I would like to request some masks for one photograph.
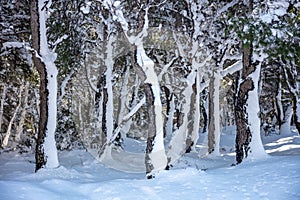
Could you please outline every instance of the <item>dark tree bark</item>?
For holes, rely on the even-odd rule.
[[[154,96],[152,91],[151,84],[144,84],[144,90],[146,98],[146,102],[148,113],[148,130],[147,143],[145,159],[146,170],[146,174],[150,174],[154,168],[151,161],[150,154],[152,152],[153,148],[153,144],[156,134],[155,118],[154,105]],[[152,178],[151,174],[150,176],[147,176],[147,178]]]
[[[236,127],[236,139],[235,143],[236,149],[236,160],[237,164],[241,163],[244,157],[247,157],[250,148],[249,145],[251,141],[252,135],[249,125],[248,119],[247,106],[247,101],[249,97],[249,92],[254,89],[254,82],[250,76],[256,69],[255,65],[252,61],[253,45],[251,40],[243,44],[243,50],[242,48],[243,55],[243,59],[242,80],[239,86],[238,95],[236,101],[235,113]],[[250,0],[246,6],[246,14],[252,12],[253,8],[253,0]]]
[[[248,97],[249,92],[254,89],[254,84],[252,78],[248,77],[251,73],[255,71],[255,69],[252,64],[251,60],[252,54],[252,44],[249,44],[249,46],[243,46],[243,64],[242,77],[243,81],[241,83],[239,87],[238,95],[236,101],[235,115],[236,123],[236,160],[238,164],[241,163],[244,157],[247,157],[249,149],[249,143],[250,145],[252,135],[248,123],[248,114],[246,109]]]
[[[299,113],[297,113],[298,108],[299,110],[298,105],[299,107],[298,101],[299,101],[297,96],[295,95],[298,95],[294,93],[293,96],[293,105],[292,103],[293,109],[293,116],[295,125],[299,135],[300,135],[300,120],[298,116],[299,116]]]
[[[191,95],[191,99],[190,108],[188,116],[188,126],[187,124],[188,130],[187,137],[185,142],[186,144],[186,153],[190,153],[194,144],[193,138],[192,137],[193,131],[197,131],[199,130],[194,130],[194,123],[199,123],[199,121],[195,121],[195,113],[196,107],[194,106],[198,106],[200,105],[196,105],[196,93],[197,95],[196,87],[196,83],[192,85],[193,91],[193,93]]]
[[[33,62],[39,74],[40,82],[39,92],[40,96],[40,104],[39,106],[40,110],[39,123],[38,132],[36,140],[36,150],[35,154],[36,164],[35,172],[42,168],[46,165],[47,159],[45,156],[43,145],[44,143],[47,126],[48,116],[48,101],[47,78],[46,80],[47,75],[45,65],[41,60],[41,59],[36,56],[36,52],[38,53],[40,50],[40,44],[39,23],[38,0],[31,0],[31,23],[32,42],[32,46],[35,51],[37,51],[33,53]]]

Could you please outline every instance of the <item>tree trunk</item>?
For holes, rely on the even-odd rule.
[[[170,141],[167,154],[168,158],[168,165],[172,165],[178,158],[188,150],[187,146],[187,142],[189,142],[190,144],[195,142],[195,141],[187,141],[188,135],[189,114],[190,114],[191,103],[195,103],[196,102],[192,102],[193,86],[195,82],[196,74],[197,73],[193,70],[186,79],[187,85],[185,89],[182,94],[184,96],[184,100],[182,100],[182,108],[183,108],[181,112],[182,114],[182,122],[179,128],[175,131],[173,136]]]
[[[198,71],[196,71],[197,74],[195,80],[195,84],[192,86],[193,92],[191,96],[191,101],[188,123],[188,132],[186,140],[186,153],[188,153],[192,151],[195,151],[196,144],[198,140],[199,136],[199,132],[200,112],[200,81],[201,79]]]
[[[56,106],[57,96],[57,71],[56,67],[54,63],[55,59],[55,55],[48,49],[48,45],[46,33],[46,18],[45,9],[47,8],[42,9],[45,5],[45,0],[31,0],[31,21],[32,43],[33,48],[35,51],[33,55],[33,61],[36,68],[39,74],[40,80],[40,105],[39,128],[36,143],[36,172],[41,168],[46,167],[53,168],[59,166],[57,155],[57,151],[55,141],[56,118],[57,112]]]
[[[142,43],[136,45],[137,50],[136,53],[138,67],[142,69],[144,76],[144,93],[145,91],[147,105],[149,106],[148,111],[149,120],[149,124],[147,140],[147,144],[145,160],[146,170],[146,174],[148,178],[151,178],[155,172],[165,168],[167,165],[167,159],[164,146],[164,139],[163,126],[164,124],[162,116],[162,106],[160,96],[160,87],[157,75],[154,69],[154,62],[146,55],[145,50]]]
[[[194,146],[194,142],[195,142],[193,139],[194,123],[199,123],[197,120],[197,122],[194,120],[196,107],[197,106],[199,105],[196,105],[196,84],[194,84],[192,85],[193,91],[191,95],[191,100],[190,107],[187,120],[187,131],[188,131],[185,143],[186,143],[186,153],[190,153],[192,150],[192,146]]]
[[[254,158],[265,157],[265,152],[261,141],[260,134],[260,129],[259,108],[258,85],[260,76],[261,64],[262,60],[257,60],[254,64],[252,61],[252,53],[253,55],[252,43],[248,46],[244,46],[243,51],[243,61],[242,80],[239,86],[238,94],[236,102],[235,114],[236,122],[236,158],[237,164],[241,163],[243,159],[251,153],[251,157]],[[261,56],[256,55],[255,57],[261,59]]]
[[[1,132],[2,127],[3,113],[4,105],[6,96],[6,92],[7,88],[5,84],[3,84],[2,89],[1,99],[0,104],[0,134]]]
[[[151,84],[146,83],[145,85],[144,83],[144,90],[146,98],[146,102],[148,113],[148,134],[147,138],[146,157],[145,156],[146,173],[148,178],[152,178],[151,172],[152,172],[154,168],[150,155],[153,150],[155,136],[156,136],[155,116],[154,107],[154,96],[151,88]]]
[[[19,92],[18,99],[18,103],[14,113],[13,114],[12,118],[11,119],[7,128],[7,130],[5,134],[4,138],[2,142],[2,148],[5,148],[8,144],[9,138],[11,134],[11,131],[13,123],[20,108],[22,101],[22,95],[23,89],[23,85],[22,85]]]
[[[283,118],[279,123],[279,134],[281,135],[285,134],[289,134],[291,131],[291,122],[293,114],[292,106],[290,105],[288,105],[286,109],[283,113]]]
[[[16,142],[20,142],[21,140],[21,135],[23,132],[23,128],[26,114],[28,106],[27,103],[28,105],[28,100],[29,94],[28,96],[29,88],[29,84],[28,81],[25,85],[24,98],[24,100],[22,110],[20,115],[20,119],[18,125],[16,133],[15,140]]]
[[[298,96],[297,97],[297,93],[296,91],[293,95],[293,112],[294,122],[299,135],[300,135],[300,100]]]
[[[208,141],[208,153],[211,154],[219,155],[220,131],[220,116],[219,109],[220,111],[219,102],[219,94],[220,80],[220,76],[217,72],[213,72],[213,76],[210,81],[209,88],[209,120]]]

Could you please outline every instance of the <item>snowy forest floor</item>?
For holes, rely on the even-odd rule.
[[[203,146],[204,137],[201,133],[196,152],[184,155],[170,170],[160,172],[154,179],[146,180],[144,173],[127,173],[108,168],[95,160],[88,152],[81,150],[76,150],[68,152],[60,152],[59,156],[61,167],[54,169],[43,169],[34,174],[34,155],[30,154],[0,153],[0,200],[28,199],[32,200],[63,199],[77,200],[89,199],[102,200],[145,199],[174,199],[210,199],[214,200],[223,199],[245,199],[300,200],[300,138],[294,130],[290,134],[263,136],[262,138],[266,152],[271,156],[262,160],[246,160],[238,166],[231,166],[235,162],[234,147],[234,133],[229,128],[221,135],[221,156],[213,157],[202,154],[206,150]]]

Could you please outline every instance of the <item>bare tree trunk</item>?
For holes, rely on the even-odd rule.
[[[208,153],[210,154],[214,153],[215,155],[219,155],[220,132],[220,115],[219,108],[220,110],[219,103],[219,94],[220,80],[220,76],[217,72],[213,72],[213,75],[210,81],[209,88],[209,120],[208,141]]]
[[[293,94],[293,112],[294,122],[299,135],[300,135],[300,100],[298,96],[297,97],[297,93]]]
[[[5,84],[3,84],[2,92],[1,96],[0,107],[0,133],[1,133],[3,116],[4,102],[5,104],[6,92],[7,88]]]
[[[16,133],[15,140],[16,142],[20,142],[21,138],[21,135],[23,131],[24,122],[25,120],[25,116],[27,111],[28,105],[27,107],[28,101],[28,96],[29,88],[28,88],[29,86],[28,81],[25,86],[24,96],[24,100],[22,110],[21,112],[19,121]]]
[[[13,114],[13,115],[11,119],[7,128],[7,130],[5,134],[5,136],[2,142],[2,148],[3,148],[7,147],[10,135],[11,135],[11,131],[13,123],[18,112],[22,102],[22,95],[23,85],[22,85],[19,92],[18,99],[18,103],[14,113]]]

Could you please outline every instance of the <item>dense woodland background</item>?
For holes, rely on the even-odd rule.
[[[181,154],[193,150],[198,134],[208,133],[208,153],[218,153],[219,134],[222,127],[237,126],[236,150],[238,164],[247,155],[253,134],[253,127],[258,126],[261,134],[283,134],[294,124],[300,133],[300,28],[300,4],[297,0],[283,1],[264,1],[246,0],[217,1],[213,0],[195,1],[190,0],[180,1],[145,0],[137,1],[94,1],[74,0],[54,1],[2,0],[0,7],[0,81],[0,139],[2,151],[36,152],[38,139],[43,132],[41,128],[41,116],[40,103],[48,104],[41,99],[41,74],[38,70],[34,59],[40,59],[38,50],[34,45],[35,34],[40,34],[41,28],[34,32],[32,3],[42,3],[37,13],[44,12],[48,17],[46,21],[47,33],[47,46],[55,57],[55,65],[58,69],[57,82],[57,112],[55,137],[57,150],[70,150],[80,148],[101,148],[111,142],[115,145],[122,145],[123,136],[148,141],[147,152],[150,161],[154,139],[162,133],[164,140],[171,143],[168,149],[172,148],[174,135],[183,133],[184,152],[178,147],[179,151],[167,156],[169,160],[176,154]],[[259,115],[259,123],[253,124],[248,121],[255,117],[256,104],[248,105],[248,98],[254,93],[258,96]],[[147,168],[148,173],[155,168],[155,165]],[[158,133],[160,127],[164,132]],[[158,99],[161,107],[157,106]]]

